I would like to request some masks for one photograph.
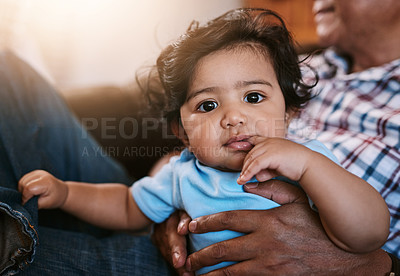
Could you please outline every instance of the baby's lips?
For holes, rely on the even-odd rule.
[[[254,145],[248,141],[235,141],[237,142],[232,142],[226,145],[229,149],[230,148],[237,150],[244,151],[248,151],[252,149]]]

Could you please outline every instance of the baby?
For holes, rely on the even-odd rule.
[[[166,48],[157,60],[158,75],[165,92],[165,110],[174,134],[182,140],[186,147],[179,157],[174,157],[153,177],[145,177],[129,187],[119,183],[97,185],[60,180],[45,171],[34,171],[24,176],[19,183],[24,203],[35,195],[39,196],[39,208],[60,208],[82,219],[98,226],[113,229],[141,229],[155,222],[161,222],[177,209],[183,209],[193,218],[218,212],[237,209],[267,209],[276,207],[286,202],[277,202],[253,194],[245,193],[241,185],[254,181],[265,181],[275,177],[282,177],[301,186],[317,209],[326,233],[337,246],[352,252],[367,252],[377,249],[386,241],[389,225],[389,213],[383,198],[367,183],[336,164],[334,156],[318,141],[297,142],[286,139],[286,128],[292,114],[299,110],[311,97],[309,89],[302,81],[296,53],[289,33],[282,21],[275,13],[267,10],[239,9],[227,13],[201,26],[193,23],[184,36]],[[240,235],[232,230],[212,233],[191,235],[190,240],[191,250],[198,250],[211,244]],[[196,273],[204,273],[231,264],[226,262],[215,266],[202,269]]]

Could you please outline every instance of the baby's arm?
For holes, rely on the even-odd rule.
[[[278,138],[266,138],[256,137],[253,142],[255,146],[245,159],[241,176],[238,180],[238,184],[243,184],[254,176],[260,181],[267,180],[278,175],[282,175],[299,182],[303,189],[317,206],[322,223],[328,235],[337,245],[346,250],[354,252],[367,252],[378,248],[385,243],[389,230],[389,213],[385,202],[379,193],[371,186],[367,182],[347,171],[323,155],[291,141]]]
[[[138,230],[150,225],[151,221],[141,212],[134,200],[129,187],[122,184],[111,183],[109,184],[95,184],[67,181],[62,181],[45,171],[37,170],[24,175],[19,182],[19,189],[22,193],[23,203],[24,203],[34,196],[39,196],[38,203],[40,209],[60,208],[65,211],[83,220],[100,227],[117,230]]]

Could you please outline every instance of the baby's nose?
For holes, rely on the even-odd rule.
[[[246,116],[239,110],[236,108],[229,108],[229,110],[226,110],[226,111],[221,121],[221,125],[223,128],[236,127],[236,126],[245,124],[247,120]]]

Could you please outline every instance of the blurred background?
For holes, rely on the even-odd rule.
[[[102,85],[113,85],[122,86],[134,80],[136,69],[153,64],[161,49],[171,41],[184,32],[193,19],[204,22],[217,16],[230,9],[247,6],[271,8],[281,14],[285,19],[302,49],[307,49],[317,44],[311,8],[313,0],[162,0],[0,0],[0,48],[10,48],[29,63],[62,91],[69,91],[77,88]]]
[[[160,117],[161,110],[150,109],[147,101],[135,83],[135,78],[137,70],[154,64],[160,52],[165,46],[183,33],[194,19],[203,23],[231,9],[242,7],[265,7],[276,11],[283,17],[299,44],[298,48],[299,52],[307,52],[318,44],[311,10],[313,0],[0,0],[0,49],[10,49],[41,73],[62,95],[71,110],[99,143],[101,147],[94,148],[95,153],[117,158],[136,179],[146,175],[155,161],[166,153],[180,147],[181,143],[169,132],[165,121],[154,119]],[[81,132],[85,138],[87,133]]]

